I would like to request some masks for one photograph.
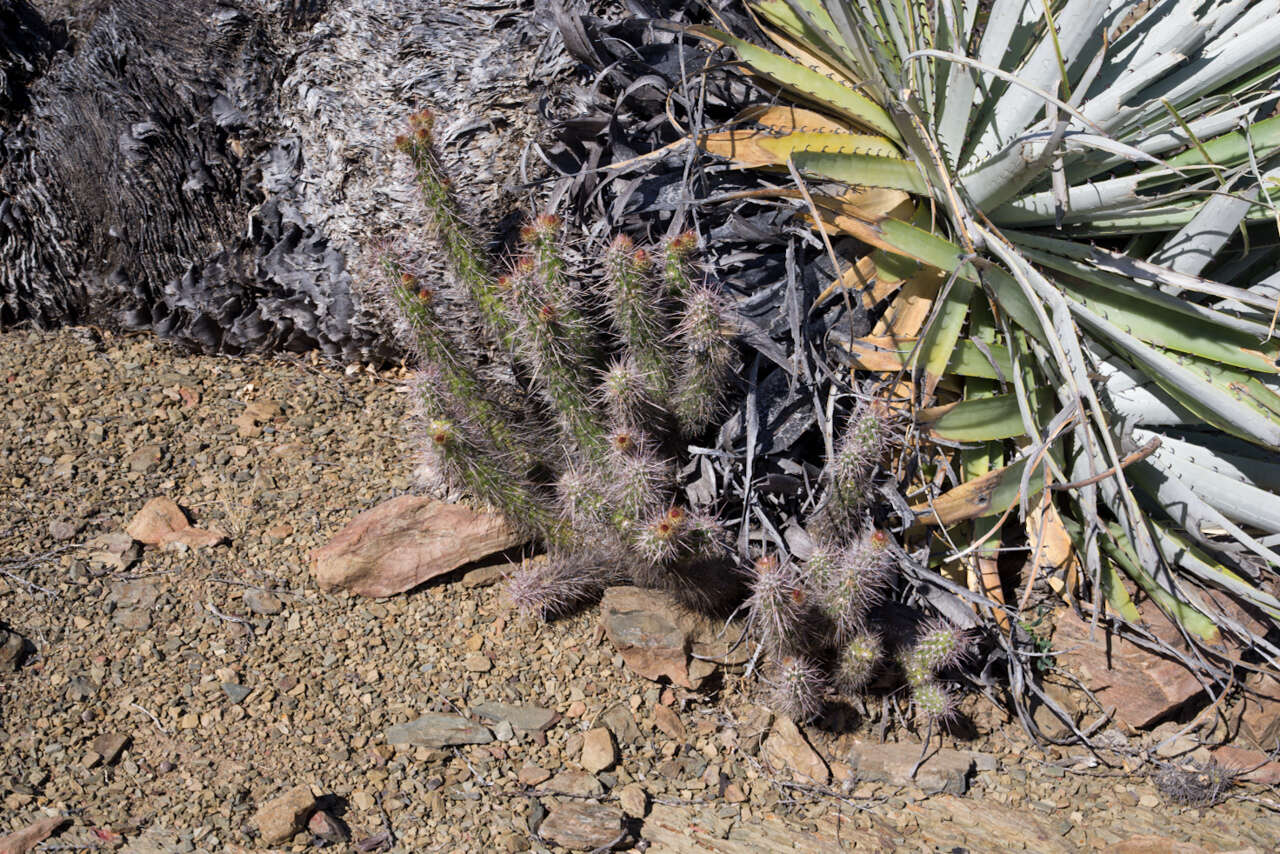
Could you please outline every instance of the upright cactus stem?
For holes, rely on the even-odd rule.
[[[646,385],[650,398],[656,401],[665,401],[669,393],[673,372],[672,357],[666,340],[669,333],[669,321],[664,312],[661,298],[652,279],[652,262],[647,252],[636,247],[629,237],[620,234],[610,245],[605,254],[605,266],[610,312],[615,329],[623,346],[629,353]]]
[[[501,512],[511,525],[518,529],[550,541],[562,538],[559,522],[545,498],[535,486],[523,480],[508,467],[503,466],[462,432],[454,422],[436,418],[427,425],[427,441],[444,471],[454,482]]]
[[[674,410],[682,432],[686,436],[694,436],[708,427],[720,412],[727,386],[728,370],[732,357],[730,333],[719,295],[709,286],[698,286],[689,291],[685,298],[683,316],[676,332],[676,339],[682,347],[680,369],[674,401]]]
[[[697,235],[692,232],[683,232],[667,241],[663,249],[663,259],[662,271],[668,294],[673,297],[683,297],[689,293],[692,287],[692,281],[690,273],[690,260],[697,247]]]
[[[484,251],[472,228],[466,223],[454,198],[435,151],[433,135],[434,117],[428,110],[410,116],[410,134],[397,137],[397,147],[410,157],[433,232],[445,252],[449,268],[469,294],[480,314],[489,335],[498,343],[509,349],[512,343],[513,325],[507,315]]]
[[[590,460],[601,460],[604,449],[604,430],[593,405],[595,372],[590,363],[590,351],[584,352],[582,341],[585,322],[577,310],[549,293],[545,278],[538,274],[534,262],[522,262],[509,278],[511,295],[519,321],[520,351],[532,372],[534,381],[547,404],[562,425],[566,434]]]
[[[392,297],[410,331],[412,342],[424,366],[424,382],[419,383],[419,397],[431,396],[437,400],[419,400],[426,411],[438,414],[446,412],[461,413],[471,422],[480,425],[491,441],[495,450],[509,457],[505,463],[525,472],[537,463],[538,456],[528,443],[513,431],[471,367],[455,357],[456,347],[446,332],[435,305],[435,294],[395,261],[387,260],[385,264],[391,283]]]

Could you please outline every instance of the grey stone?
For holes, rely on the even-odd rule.
[[[252,689],[236,683],[224,682],[221,686],[224,691],[233,704],[240,704],[252,693]]]
[[[856,770],[859,780],[886,782],[901,786],[914,785],[930,794],[942,793],[962,795],[967,791],[969,776],[975,765],[973,753],[946,748],[930,752],[913,777],[912,771],[920,761],[923,752],[920,745],[905,743],[892,744],[857,744],[849,753],[847,761]]]
[[[402,744],[432,747],[441,747],[455,745],[491,743],[494,739],[493,734],[485,727],[460,716],[440,713],[427,713],[412,721],[390,727],[384,735],[389,744]]]
[[[602,713],[599,719],[601,723],[609,729],[620,743],[632,743],[640,740],[641,734],[639,729],[635,722],[634,716],[624,703],[619,703],[612,706]]]
[[[558,714],[552,710],[535,706],[525,706],[494,702],[486,702],[472,707],[471,711],[480,717],[487,720],[508,722],[518,732],[541,732],[553,725],[558,718]]]
[[[266,591],[254,588],[250,588],[245,591],[242,600],[245,606],[253,613],[265,616],[272,616],[280,614],[283,609],[283,605],[280,599],[271,593]]]
[[[557,774],[545,783],[542,788],[549,792],[580,797],[601,797],[605,791],[603,784],[593,775],[584,771],[576,769],[566,769]]]

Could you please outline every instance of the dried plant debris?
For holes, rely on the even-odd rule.
[[[1170,802],[1181,805],[1197,807],[1210,807],[1222,802],[1236,785],[1242,772],[1237,769],[1227,767],[1210,758],[1206,761],[1192,761],[1185,764],[1166,764],[1154,775],[1154,781],[1158,789]]]
[[[0,153],[0,182],[6,187],[5,212],[0,219],[0,324],[86,322],[127,329],[148,329],[201,352],[318,349],[342,360],[376,361],[399,355],[367,287],[377,279],[376,256],[364,250],[406,230],[386,200],[410,196],[413,176],[385,154],[396,123],[415,102],[431,102],[446,112],[449,162],[478,176],[462,190],[493,225],[509,212],[516,192],[509,178],[540,120],[526,108],[531,82],[548,89],[573,66],[557,39],[547,36],[548,17],[460,2],[302,0],[172,3],[161,0],[46,3],[41,9],[68,15],[64,22],[41,21],[25,0],[0,2],[0,45],[19,45],[20,55],[0,46],[0,117],[15,104],[26,105]],[[40,26],[66,28],[73,36],[42,75]]]

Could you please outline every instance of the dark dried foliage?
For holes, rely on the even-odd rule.
[[[296,165],[296,143],[271,144],[274,89],[292,39],[287,24],[300,20],[290,3],[273,17],[211,0],[180,4],[150,0],[120,0],[100,15],[73,53],[64,53],[32,88],[29,112],[6,140],[3,163],[4,215],[0,222],[0,318],[7,323],[28,319],[40,325],[82,321],[130,329],[148,328],[202,351],[302,350],[317,346],[332,354],[371,355],[379,352],[378,331],[357,309],[342,257],[316,228],[291,216],[286,200],[264,198],[272,184],[285,184]]]

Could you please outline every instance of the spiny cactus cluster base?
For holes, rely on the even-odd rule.
[[[431,115],[421,112],[398,143],[415,168],[431,226],[445,255],[447,289],[430,285],[407,257],[387,256],[391,295],[422,368],[415,390],[425,451],[454,488],[493,506],[547,549],[511,577],[505,591],[515,609],[541,617],[559,615],[598,597],[608,585],[628,582],[671,590],[689,602],[703,604],[711,589],[740,590],[756,638],[768,655],[770,704],[801,721],[820,714],[829,690],[861,691],[881,669],[887,650],[872,615],[894,584],[895,543],[868,520],[877,465],[895,436],[893,420],[867,406],[851,417],[829,463],[826,501],[811,522],[816,548],[805,563],[771,554],[741,555],[731,548],[713,507],[689,506],[678,498],[676,461],[721,415],[737,353],[724,298],[692,261],[697,237],[685,233],[656,248],[639,248],[623,235],[608,244],[596,269],[573,262],[564,224],[553,215],[541,215],[523,229],[518,253],[506,274],[499,276],[458,209],[433,149]],[[964,638],[942,625],[919,632],[916,643],[892,646],[919,710],[932,718],[948,718],[955,704],[936,676],[963,654]]]

